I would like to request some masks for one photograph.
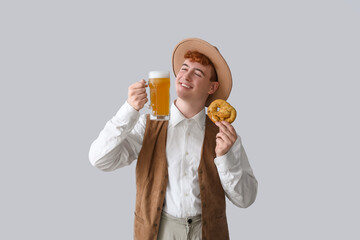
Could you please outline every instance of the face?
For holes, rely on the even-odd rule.
[[[200,101],[205,102],[208,97],[208,95],[213,93],[217,90],[218,86],[218,82],[211,82],[210,79],[214,71],[211,65],[204,66],[197,62],[191,62],[188,58],[184,62],[177,75],[176,82],[176,88],[177,96],[183,100],[188,101]]]

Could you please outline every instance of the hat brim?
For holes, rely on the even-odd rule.
[[[187,51],[197,51],[203,54],[209,58],[213,64],[215,68],[218,77],[219,87],[215,93],[210,95],[206,101],[205,106],[208,107],[213,100],[220,99],[227,100],[230,94],[232,87],[232,78],[230,69],[225,60],[216,47],[203,40],[196,38],[189,38],[183,40],[177,44],[173,52],[172,57],[172,65],[175,76],[176,76],[185,60],[184,56]]]

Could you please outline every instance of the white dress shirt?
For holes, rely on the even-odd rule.
[[[188,119],[182,114],[174,104],[172,104],[167,132],[166,152],[168,167],[168,182],[165,199],[165,204],[163,210],[173,216],[183,218],[201,214],[201,208],[200,191],[197,171],[201,157],[201,152],[205,131],[205,108],[192,118]],[[111,171],[125,166],[130,164],[136,160],[141,149],[146,125],[146,115],[142,115],[126,102],[111,120],[108,121],[96,140],[92,143],[89,154],[90,162],[96,167],[105,171]],[[255,200],[257,192],[257,181],[248,162],[247,156],[241,142],[240,135],[229,151],[224,155],[214,159],[225,194],[237,207],[247,207],[252,204]]]

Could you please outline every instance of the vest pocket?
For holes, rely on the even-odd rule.
[[[134,240],[142,240],[147,239],[146,237],[146,233],[144,225],[144,220],[137,215],[135,211],[134,216],[135,214],[134,229]]]
[[[135,218],[135,220],[140,223],[143,224],[144,224],[144,220],[135,213],[134,212]]]

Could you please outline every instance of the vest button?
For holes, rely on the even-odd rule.
[[[200,174],[204,173],[203,172],[201,168],[198,172]]]
[[[159,207],[158,206],[157,211],[160,211],[162,209]]]
[[[200,188],[202,189],[200,190],[203,190],[205,189],[205,186],[203,185],[202,184]]]
[[[202,206],[205,207],[206,207],[206,204],[204,202]]]
[[[157,224],[155,222],[154,227],[157,227]]]

